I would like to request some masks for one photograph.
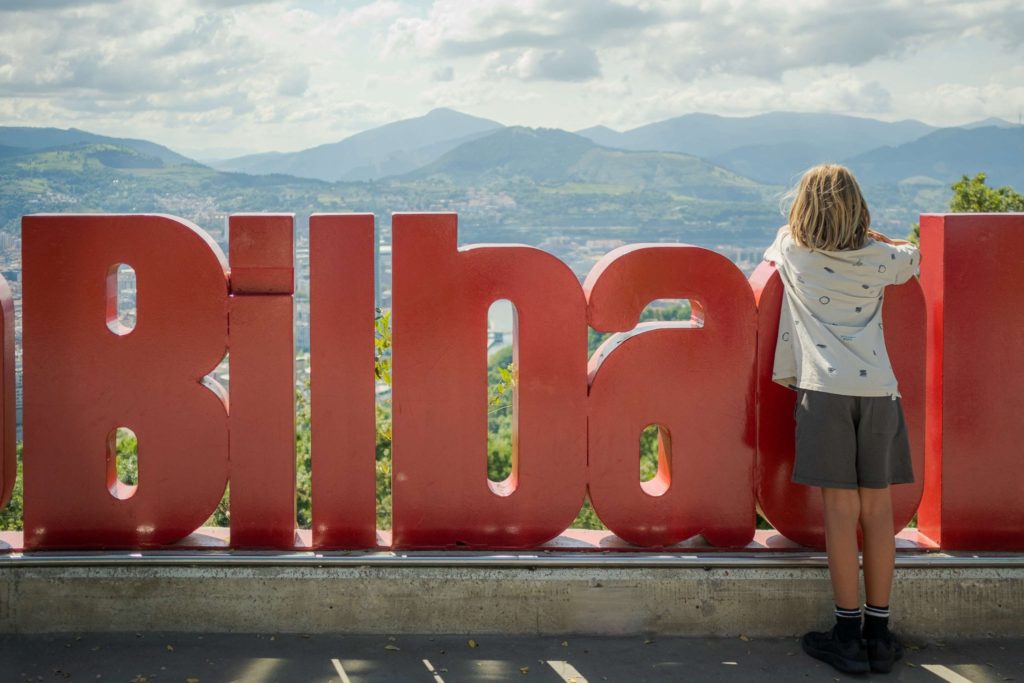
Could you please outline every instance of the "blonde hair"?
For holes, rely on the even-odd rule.
[[[826,251],[836,251],[862,248],[867,242],[870,219],[870,213],[856,180],[851,172],[843,166],[834,164],[822,164],[806,171],[797,186],[787,195],[793,199],[789,212],[789,228],[795,242],[805,247]]]

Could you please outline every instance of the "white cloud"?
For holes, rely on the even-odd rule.
[[[619,36],[627,40],[639,29],[656,24],[663,17],[659,10],[607,0],[492,0],[488,2],[468,3],[457,0],[436,0],[425,17],[405,17],[394,22],[390,28],[385,49],[389,51],[413,50],[421,54],[455,57],[479,55],[515,48],[561,49],[566,43],[605,44],[611,36]]]
[[[449,82],[454,80],[454,68],[449,65],[448,66],[440,67],[434,70],[431,77],[433,81],[440,82]]]
[[[108,4],[119,0],[93,0],[85,2],[81,0],[5,0],[0,6],[0,13],[9,13],[35,11],[35,12],[72,7],[79,7],[90,4]]]
[[[731,79],[727,81],[700,80],[683,87],[666,87],[646,96],[623,103],[605,119],[607,124],[626,128],[691,112],[710,112],[724,115],[745,116],[771,111],[828,112],[861,115],[876,115],[890,113],[892,106],[892,94],[876,81],[864,82],[844,72],[806,80],[795,78],[796,84],[752,79]]]
[[[925,115],[929,113],[941,116],[943,120],[963,122],[973,121],[995,116],[1016,122],[1024,111],[1024,81],[1018,81],[1014,86],[998,82],[991,82],[979,85],[967,85],[959,83],[941,83],[925,92],[919,93],[913,102],[906,102],[908,107],[914,107]]]
[[[308,67],[301,65],[295,65],[280,76],[278,83],[277,94],[292,97],[301,97],[307,90],[309,85],[310,73]]]
[[[410,50],[424,56],[464,56],[560,49],[566,44],[583,43],[596,50],[614,47],[626,48],[647,67],[685,80],[716,74],[778,78],[789,70],[826,65],[858,66],[876,59],[898,56],[936,40],[954,40],[966,36],[986,36],[1016,47],[1024,24],[1024,11],[1015,0],[979,0],[972,2],[937,0],[925,3],[908,0],[870,0],[851,4],[811,0],[766,3],[758,0],[705,0],[698,4],[683,0],[661,2],[598,0],[495,0],[483,3],[466,3],[460,0],[436,0],[425,16],[399,18],[388,30],[387,52]]]
[[[919,117],[933,123],[955,123],[992,116],[1015,119],[1024,102],[1023,7],[1018,0],[865,0],[850,4],[816,0],[508,0],[370,0],[321,3],[296,0],[10,0],[0,4],[0,125],[71,125],[113,135],[133,135],[193,149],[205,145],[293,149],[328,142],[365,128],[446,105],[507,123],[581,128],[599,123],[627,127],[694,111],[747,116],[771,110],[829,111],[893,118]]]
[[[802,89],[792,93],[787,99],[793,109],[804,111],[839,112],[865,114],[886,114],[892,109],[892,94],[877,81],[864,82],[847,73],[843,73],[815,80]]]
[[[599,77],[601,73],[600,63],[594,50],[579,44],[562,49],[552,50],[544,50],[532,48],[520,52],[510,51],[490,56],[485,63],[485,71],[497,76],[510,76],[526,81],[544,80],[559,81],[586,81]]]

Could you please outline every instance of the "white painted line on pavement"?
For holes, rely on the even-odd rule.
[[[920,667],[950,683],[973,683],[970,679],[963,676],[943,665],[933,664],[925,664]]]
[[[423,659],[422,661],[427,670],[433,674],[436,683],[444,683],[444,681],[434,668],[428,659]]]
[[[588,683],[587,679],[567,661],[559,660],[548,660],[547,663],[566,683]]]
[[[331,660],[335,669],[339,675],[342,683],[351,683],[351,682],[344,669],[341,663],[336,657]]]

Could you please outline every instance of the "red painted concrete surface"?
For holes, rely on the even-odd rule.
[[[310,220],[310,298],[317,303],[311,315],[311,366],[316,368],[315,377],[311,376],[310,425],[317,438],[311,440],[312,485],[312,540],[318,548],[368,548],[378,544],[376,530],[375,461],[374,288],[374,217],[370,214],[351,215],[313,215]]]
[[[222,360],[228,343],[228,283],[225,257],[209,236],[192,224],[164,216],[28,216],[23,219],[23,424],[24,526],[26,548],[155,546],[175,542],[203,523],[218,503],[229,477],[227,396],[200,383]],[[136,272],[138,317],[133,331],[120,335],[107,328],[112,309],[107,280],[120,262],[131,265]],[[129,428],[139,437],[139,488],[118,484],[108,441],[119,426]]]
[[[633,245],[616,249],[595,265],[584,284],[590,325],[601,332],[624,332],[635,328],[645,305],[655,299],[686,299],[698,301],[705,314],[702,326],[653,324],[626,339],[601,361],[599,352],[589,365],[588,491],[596,511],[606,526],[623,539],[644,546],[672,545],[699,533],[714,546],[745,546],[753,537],[755,526],[753,472],[755,459],[754,382],[757,312],[751,289],[741,272],[723,255],[688,245]],[[659,467],[656,479],[638,486],[638,435],[648,424],[659,424]]]
[[[1024,421],[1020,389],[1024,376],[1024,301],[1020,284],[1024,273],[1024,214],[922,215],[922,285],[929,304],[927,334],[929,355],[927,379],[927,459],[936,475],[927,480],[919,517],[921,528],[945,547],[983,550],[1024,549]]]
[[[0,373],[0,400],[2,404],[0,411],[0,434],[2,438],[0,445],[0,509],[9,502],[16,479],[16,402],[15,347],[15,308],[11,290],[5,279],[0,275],[0,332],[2,336],[3,367]]]
[[[193,532],[212,512],[231,477],[232,530],[232,548],[628,548],[759,547],[752,527],[757,504],[787,544],[822,545],[817,492],[791,483],[793,394],[769,381],[782,287],[769,266],[761,266],[748,283],[733,265],[715,252],[687,245],[634,245],[611,252],[580,285],[567,266],[540,250],[520,245],[458,245],[454,214],[397,214],[394,218],[393,535],[374,530],[373,351],[373,216],[324,214],[311,219],[313,533],[295,530],[291,216],[269,214],[231,218],[232,270],[212,240],[192,224],[166,216],[28,216],[23,220],[25,538],[5,537],[8,549],[204,547]],[[1019,254],[1024,248],[1024,214],[923,216],[922,277],[886,292],[885,333],[907,413],[917,484],[894,487],[895,520],[899,529],[917,512],[923,534],[913,534],[919,548],[936,541],[945,549],[1024,550],[1024,428],[1014,390],[1024,375],[1024,308],[1019,295]],[[492,301],[510,298],[517,311],[514,473],[502,483],[486,479],[486,313]],[[603,331],[631,331],[647,302],[687,297],[703,323],[648,325],[586,363],[586,324]],[[134,267],[138,285],[138,323],[127,335],[107,327],[113,311],[107,281],[120,262]],[[1,287],[5,316],[2,497],[13,485],[13,327]],[[107,441],[120,425],[139,437],[139,486],[129,490],[114,477]],[[563,532],[588,494],[613,535],[578,543]],[[640,484],[637,465],[639,432],[650,423],[660,426],[660,467],[656,479]],[[231,399],[201,380],[232,350]]]
[[[554,538],[572,522],[583,504],[587,483],[587,452],[586,301],[576,277],[567,266],[545,251],[521,245],[476,245],[458,249],[455,215],[396,214],[393,221],[393,319],[392,488],[394,546],[402,548],[459,546],[530,547]],[[515,394],[512,472],[504,482],[490,482],[487,476],[487,372],[486,339],[488,307],[497,299],[511,299],[517,310],[516,344],[513,359],[519,376]]]
[[[296,493],[295,440],[294,306],[293,219],[292,215],[233,215],[229,221],[230,266],[229,327],[230,372],[229,435],[230,525],[232,538],[239,546],[285,548],[294,545]]]

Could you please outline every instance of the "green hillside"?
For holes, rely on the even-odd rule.
[[[768,188],[690,155],[680,153],[627,151],[602,147],[584,137],[560,130],[510,127],[462,145],[434,162],[402,178],[422,180],[432,178],[456,184],[499,185],[525,181],[548,186],[586,186],[615,196],[625,192],[663,191],[678,197],[719,200],[760,201]]]
[[[187,164],[195,162],[161,145],[145,140],[108,137],[73,128],[67,129],[32,127],[0,127],[0,147],[12,147],[25,152],[34,152],[52,149],[95,144],[106,144],[129,148],[145,156],[156,157],[168,164]]]
[[[196,163],[170,164],[158,157],[145,155],[130,147],[108,144],[85,144],[0,158],[0,230],[18,231],[20,215],[42,212],[167,212],[195,220],[217,213],[232,211],[288,210],[281,206],[315,200],[321,183],[280,176],[255,177],[221,173]]]
[[[314,212],[374,212],[385,226],[392,211],[457,211],[464,241],[539,241],[556,229],[586,230],[588,235],[613,235],[620,238],[714,240],[727,235],[758,241],[779,222],[771,189],[683,154],[612,151],[565,132],[518,129],[465,143],[421,171],[373,182],[327,182],[282,175],[251,175],[221,172],[195,163],[174,164],[129,147],[110,144],[84,144],[0,158],[0,229],[15,233],[23,214],[43,212],[160,212],[178,215],[208,229],[222,230],[227,213],[243,211],[283,211],[304,216]]]

